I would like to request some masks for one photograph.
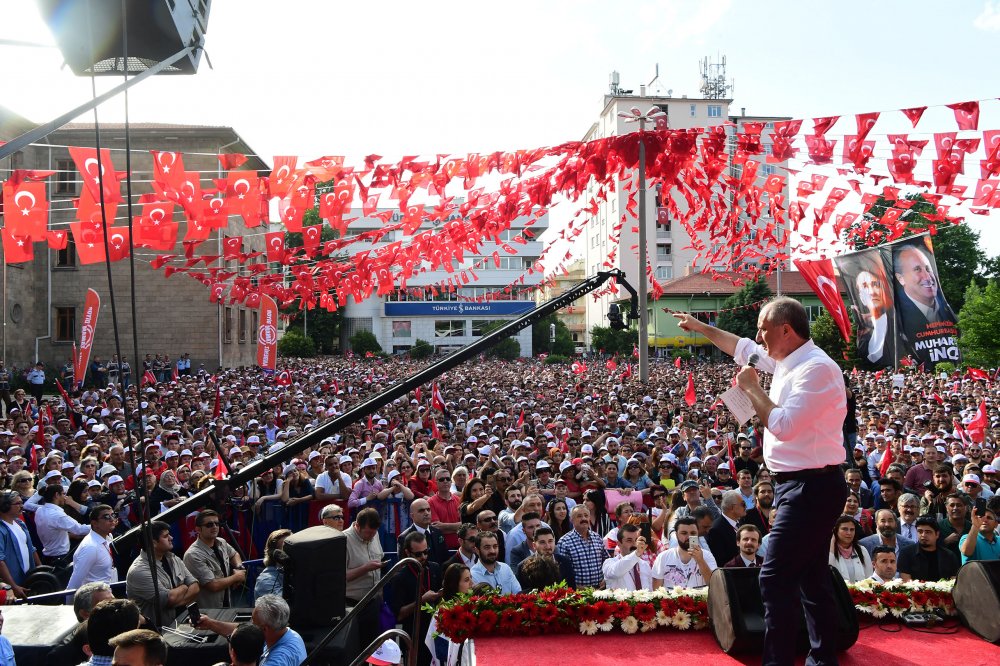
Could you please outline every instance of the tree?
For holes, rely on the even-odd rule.
[[[300,332],[292,330],[287,330],[278,342],[278,351],[279,355],[285,358],[293,357],[304,358],[310,358],[316,356],[316,347],[314,341],[310,338],[303,336]]]
[[[759,277],[756,281],[746,283],[741,289],[725,300],[717,320],[717,324],[719,328],[741,337],[755,339],[757,330],[758,316],[764,301],[771,299],[774,295],[763,278]]]
[[[845,348],[845,342],[833,319],[824,308],[821,313],[812,324],[811,329],[812,340],[834,360],[838,363],[842,361]]]
[[[591,349],[611,355],[620,355],[625,356],[631,354],[637,343],[638,338],[636,330],[614,330],[608,327],[595,326],[591,330]]]
[[[534,353],[544,353],[571,356],[575,351],[575,346],[572,339],[572,335],[565,323],[553,313],[532,326],[532,344]],[[555,343],[551,341],[551,325],[555,325]]]
[[[519,358],[521,353],[519,343],[513,337],[508,337],[486,350],[485,355],[490,358],[499,358],[505,360],[513,360]],[[497,321],[483,327],[483,336],[509,323],[505,321]]]
[[[1000,328],[997,324],[1000,320],[1000,287],[995,280],[990,280],[983,289],[975,281],[971,282],[964,296],[964,306],[958,316],[958,324],[961,334],[958,343],[963,355],[964,364],[982,367],[995,367],[1000,364]]]
[[[383,352],[381,347],[377,340],[376,336],[370,331],[357,331],[350,339],[351,350],[356,354],[363,355],[368,353],[379,354]]]
[[[426,341],[422,339],[417,339],[409,351],[410,358],[415,360],[427,358],[432,355],[434,351],[432,346]]]
[[[318,352],[322,354],[331,354],[335,350],[344,313],[340,308],[332,312],[316,307],[306,313],[298,305],[294,304],[281,310],[283,314],[295,317],[288,325],[288,330],[294,330],[301,334],[307,334],[313,341]],[[302,233],[288,231],[285,235],[285,245],[290,248],[301,247],[303,243]],[[319,216],[317,210],[313,208],[306,211],[303,217],[303,226],[322,224],[323,220]],[[335,239],[337,235],[329,225],[321,226],[321,242]],[[330,296],[336,298],[336,291],[331,289]]]
[[[899,239],[927,232],[932,234],[939,281],[945,297],[955,312],[963,307],[965,288],[973,278],[983,286],[989,273],[994,268],[979,245],[980,234],[966,224],[956,224],[950,219],[941,219],[935,207],[918,192],[904,197],[910,207],[899,219],[907,224]],[[900,207],[895,200],[879,197],[869,210],[845,232],[845,244],[858,250],[878,245],[891,236],[889,228],[881,222],[888,209]],[[864,234],[859,233],[862,228],[866,230]]]

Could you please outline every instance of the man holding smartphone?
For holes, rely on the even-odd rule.
[[[985,500],[976,500],[976,506],[972,512],[971,528],[967,534],[961,537],[959,544],[962,566],[971,561],[994,560],[1000,559],[1000,542],[997,538],[997,516],[995,511],[985,506]]]
[[[658,555],[652,567],[652,587],[654,591],[662,586],[702,587],[707,585],[713,571],[716,567],[714,559],[702,549],[698,535],[697,521],[691,517],[682,517],[675,522],[675,533],[677,540],[677,546],[669,548]]]

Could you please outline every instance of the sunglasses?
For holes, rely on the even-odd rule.
[[[326,519],[333,520],[344,520],[344,515],[340,514],[335,514],[337,515],[327,516]]]
[[[498,518],[494,517],[480,517],[479,519],[481,522],[492,523],[496,522]]]
[[[429,556],[429,552],[426,550],[418,552],[412,552],[412,550],[410,554],[412,557],[421,558],[426,558]]]

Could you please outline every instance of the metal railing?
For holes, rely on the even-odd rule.
[[[359,654],[351,664],[351,666],[360,666],[387,640],[394,637],[403,640],[407,649],[408,661],[411,654],[415,654],[419,647],[419,643],[413,649],[413,643],[407,633],[398,629],[391,629],[384,632],[380,635]],[[308,657],[305,663],[303,664],[308,664]],[[414,662],[410,660],[410,665]]]

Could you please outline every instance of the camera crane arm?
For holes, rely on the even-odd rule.
[[[387,404],[494,346],[508,337],[528,327],[614,279],[631,294],[631,302],[628,319],[639,320],[637,291],[626,281],[624,271],[614,270],[602,271],[570,288],[566,291],[477,340],[404,379],[389,386],[382,392],[318,426],[294,441],[233,473],[223,482],[210,485],[194,495],[158,514],[154,519],[171,522],[213,502],[224,500],[229,490],[254,478],[278,464],[284,464],[306,449],[317,445],[324,439],[376,412]],[[139,535],[141,526],[137,526],[114,540],[116,548],[128,548]]]

